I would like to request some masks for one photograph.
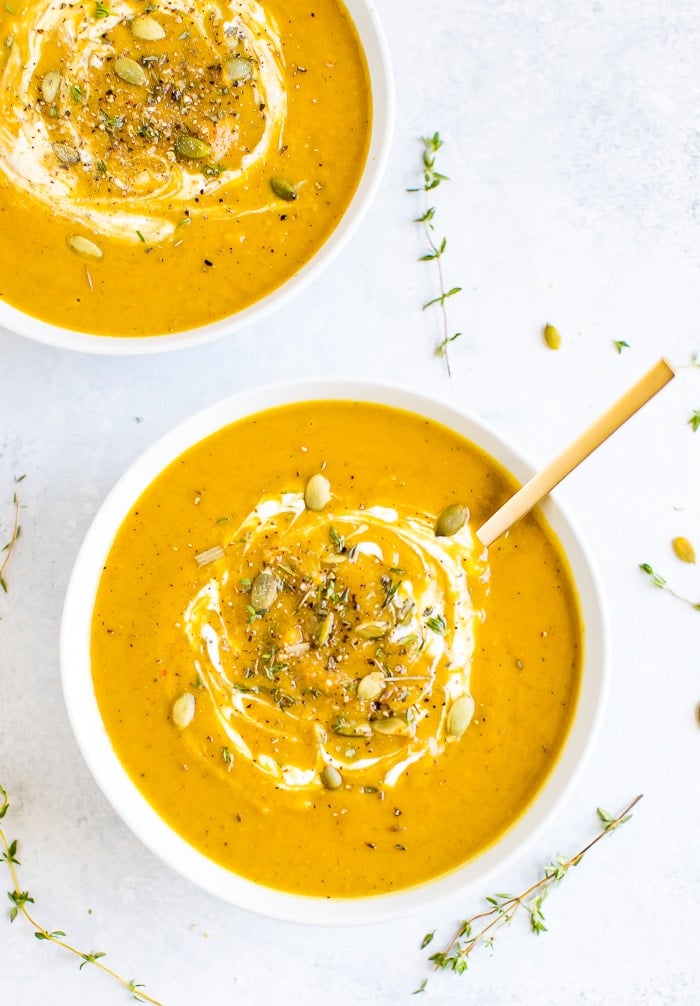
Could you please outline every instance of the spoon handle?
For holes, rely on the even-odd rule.
[[[477,537],[487,548],[517,521],[541,501],[554,487],[671,380],[676,374],[666,361],[662,359],[570,445],[541,471],[536,474],[497,510],[476,532]]]

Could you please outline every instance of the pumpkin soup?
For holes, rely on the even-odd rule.
[[[54,324],[91,333],[129,336],[169,333],[212,322],[252,304],[296,273],[332,232],[350,201],[363,168],[368,145],[371,107],[366,61],[353,25],[340,0],[193,0],[163,0],[159,5],[136,0],[32,0],[0,9],[0,299]]]
[[[573,716],[580,675],[582,630],[571,575],[557,543],[539,515],[528,515],[486,553],[471,531],[514,490],[510,477],[478,448],[437,423],[384,406],[332,401],[280,407],[234,423],[183,453],[144,493],[120,528],[105,564],[93,613],[92,660],[96,698],[115,751],[139,789],[169,824],[196,848],[233,871],[269,886],[312,895],[357,896],[405,888],[453,869],[497,839],[523,812],[553,766]]]

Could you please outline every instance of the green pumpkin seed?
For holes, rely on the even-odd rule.
[[[446,727],[448,735],[455,738],[460,738],[466,731],[473,717],[475,708],[474,702],[471,696],[464,695],[456,699],[449,710]]]
[[[361,638],[370,640],[374,639],[378,639],[384,636],[388,630],[389,626],[387,622],[378,622],[367,622],[359,624],[354,630],[355,634]]]
[[[558,329],[551,324],[547,324],[544,328],[543,335],[545,341],[548,347],[553,350],[557,350],[560,348],[562,341],[561,335]]]
[[[343,780],[341,775],[337,768],[330,764],[326,764],[320,774],[320,779],[324,787],[329,790],[337,790],[342,786]]]
[[[357,722],[339,721],[332,725],[332,729],[335,734],[345,737],[366,737],[371,735],[371,726],[366,722]]]
[[[114,71],[121,80],[132,85],[140,86],[144,86],[148,84],[148,75],[142,66],[134,60],[128,57],[120,57],[114,61]]]
[[[685,563],[694,564],[696,561],[696,555],[695,550],[692,544],[687,538],[681,537],[677,537],[672,540],[672,546],[675,553],[678,558]]]
[[[460,504],[451,504],[444,508],[437,518],[435,526],[435,536],[448,537],[455,535],[464,525],[469,518],[469,512],[468,508]]]
[[[181,134],[177,139],[175,143],[175,150],[178,155],[187,159],[196,160],[204,159],[209,156],[210,150],[207,144],[197,137],[187,134]]]
[[[144,15],[136,17],[132,20],[130,26],[132,34],[136,39],[147,41],[157,41],[163,39],[166,35],[165,30],[159,22],[149,15]]]
[[[174,725],[180,729],[186,728],[193,721],[195,710],[195,698],[190,692],[185,692],[174,702],[171,712],[171,717]]]
[[[41,85],[41,93],[44,100],[47,104],[51,104],[57,96],[62,77],[60,71],[56,70],[52,70],[43,77]]]
[[[77,164],[80,159],[78,151],[73,147],[68,144],[56,142],[52,144],[55,155],[62,164],[71,165]]]
[[[68,236],[67,242],[68,246],[75,252],[80,255],[95,259],[100,259],[104,256],[101,248],[88,238],[80,235]]]
[[[276,579],[270,572],[264,571],[258,574],[253,582],[250,593],[250,604],[258,614],[267,611],[272,605],[276,599],[278,592],[278,587]]]
[[[331,496],[330,487],[330,481],[323,475],[318,473],[310,477],[305,488],[304,498],[307,509],[317,512],[323,510],[330,500]]]
[[[384,673],[380,671],[374,671],[364,676],[359,682],[357,692],[359,699],[366,701],[371,701],[379,697],[385,689],[386,685]]]
[[[274,177],[270,181],[270,186],[275,195],[286,201],[294,201],[297,197],[297,193],[291,184],[285,179]]]
[[[315,641],[317,646],[320,647],[326,645],[330,637],[334,622],[334,615],[332,611],[326,614],[321,623]]]
[[[397,717],[390,717],[390,718],[373,721],[371,725],[374,731],[379,734],[392,736],[397,735],[407,734],[409,730],[407,722]]]
[[[237,56],[230,59],[225,64],[227,73],[233,82],[243,82],[248,80],[252,74],[252,61],[244,57]]]

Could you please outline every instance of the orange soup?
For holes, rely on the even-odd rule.
[[[280,407],[234,423],[185,452],[152,483],[119,529],[104,568],[93,615],[92,662],[97,702],[116,752],[134,782],[163,818],[192,845],[230,870],[273,888],[319,896],[353,897],[405,888],[453,869],[489,846],[523,813],[549,773],[567,734],[576,703],[582,658],[582,626],[570,571],[556,539],[538,514],[524,518],[486,553],[472,531],[514,490],[511,478],[477,447],[433,421],[378,405],[328,401]]]
[[[213,322],[256,302],[298,272],[335,229],[355,190],[366,160],[371,116],[371,98],[365,56],[342,0],[212,0],[145,2],[141,0],[30,0],[0,8],[0,299],[53,324],[90,333],[128,336],[170,333]]]

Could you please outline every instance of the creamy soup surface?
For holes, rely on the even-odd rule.
[[[273,409],[233,424],[185,452],[153,482],[123,522],[105,564],[93,614],[92,661],[97,700],[115,750],[136,785],[168,823],[202,853],[244,876],[274,888],[314,895],[353,896],[391,891],[425,881],[461,864],[495,841],[522,814],[552,768],[568,731],[579,689],[583,631],[571,575],[557,542],[539,514],[525,518],[486,554],[472,532],[514,489],[510,477],[478,448],[433,421],[373,404],[316,402]]]
[[[163,334],[212,322],[252,304],[296,273],[333,231],[354,193],[366,158],[372,114],[366,61],[350,17],[340,0],[164,0],[154,4],[143,0],[30,0],[0,7],[0,299],[51,323],[95,334],[126,335]]]

